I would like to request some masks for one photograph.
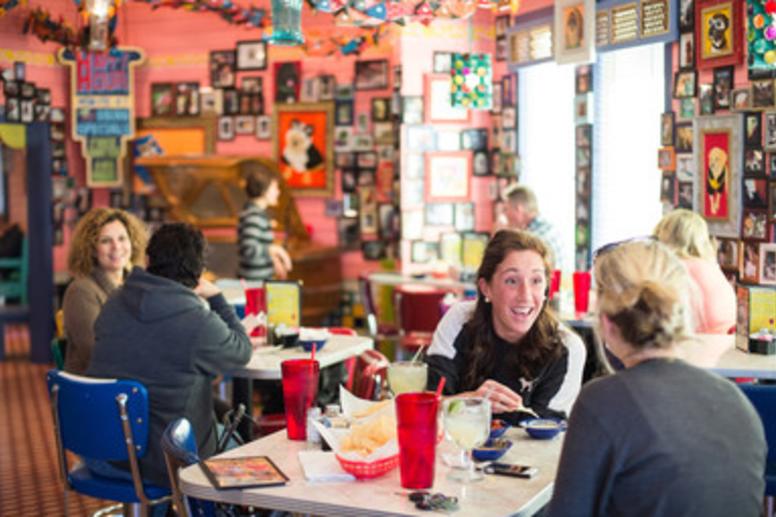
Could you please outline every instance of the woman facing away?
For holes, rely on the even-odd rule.
[[[446,380],[444,393],[448,395],[463,394],[490,398],[493,413],[513,424],[530,415],[520,410],[524,405],[542,416],[566,416],[579,392],[586,353],[582,340],[558,321],[547,306],[548,279],[552,270],[549,247],[539,238],[525,231],[501,230],[494,235],[487,245],[477,276],[478,295],[476,301],[460,302],[449,309],[438,325],[426,358],[429,368],[429,388],[433,390],[444,376]]]
[[[766,447],[762,424],[752,406],[733,382],[688,364],[678,358],[679,345],[689,332],[685,311],[688,274],[679,260],[667,247],[656,241],[627,242],[599,254],[594,263],[595,288],[597,293],[597,332],[611,353],[622,361],[626,369],[586,384],[575,403],[568,425],[548,516],[688,516],[719,517],[760,515],[763,497]]]
[[[65,335],[68,342],[64,370],[83,375],[89,364],[94,343],[94,323],[109,295],[123,283],[125,277],[134,265],[143,266],[148,237],[146,229],[141,221],[131,214],[120,209],[106,208],[94,208],[81,218],[73,234],[68,256],[68,267],[74,279],[65,292],[63,306]]]
[[[677,209],[665,215],[654,229],[653,236],[673,250],[685,265],[690,275],[690,301],[693,309],[692,316],[696,333],[726,334],[734,327],[736,320],[736,298],[734,290],[723,274],[717,262],[715,243],[710,235],[705,220],[697,213],[684,209]]]

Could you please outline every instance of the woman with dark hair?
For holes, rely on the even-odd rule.
[[[493,412],[513,424],[529,415],[520,408],[527,407],[542,416],[566,417],[579,391],[586,353],[582,340],[559,322],[547,306],[548,280],[552,270],[549,248],[540,238],[523,231],[501,230],[494,235],[487,246],[477,276],[478,297],[476,301],[460,302],[447,312],[436,329],[426,360],[429,366],[429,388],[435,388],[442,377],[446,378],[444,393],[448,395],[468,395],[486,397],[491,401]]]

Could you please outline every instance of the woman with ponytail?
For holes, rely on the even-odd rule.
[[[586,353],[582,339],[557,321],[546,303],[548,280],[552,270],[551,253],[544,241],[526,231],[501,230],[495,234],[487,245],[477,276],[478,296],[476,301],[464,301],[450,308],[437,327],[426,360],[429,365],[429,388],[434,390],[442,377],[446,379],[444,394],[451,395],[487,396],[491,402],[493,413],[513,424],[531,415],[519,409],[526,406],[542,416],[566,417],[580,388]]]
[[[605,516],[609,515],[648,516],[759,516],[763,499],[766,446],[761,422],[753,408],[735,385],[722,377],[689,365],[680,359],[680,345],[691,331],[687,318],[688,272],[681,262],[667,247],[656,241],[634,241],[613,246],[597,254],[594,265],[595,288],[597,293],[597,334],[626,368],[618,373],[589,382],[579,395],[570,418],[548,515],[553,516]]]

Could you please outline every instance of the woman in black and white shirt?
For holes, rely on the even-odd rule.
[[[487,246],[477,277],[478,296],[476,301],[461,302],[450,309],[437,327],[426,360],[429,366],[429,388],[434,389],[442,377],[446,378],[444,393],[448,395],[464,394],[475,396],[488,396],[495,414],[513,424],[530,415],[519,408],[527,407],[544,417],[566,417],[580,388],[586,353],[585,346],[579,337],[560,323],[548,308],[546,301],[548,281],[552,270],[549,248],[541,239],[527,232],[503,230],[496,233]]]

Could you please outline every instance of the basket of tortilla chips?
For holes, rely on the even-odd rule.
[[[341,400],[344,414],[351,422],[349,429],[334,429],[316,425],[319,431],[335,453],[337,459],[344,470],[359,479],[369,479],[379,477],[398,467],[399,461],[395,411],[393,401],[374,402],[357,399],[345,390],[341,390]]]

